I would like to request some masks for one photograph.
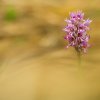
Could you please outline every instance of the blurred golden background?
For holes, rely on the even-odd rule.
[[[100,0],[0,0],[0,100],[100,100],[100,35],[99,31],[100,23]],[[88,50],[87,54],[82,55],[82,62],[80,67],[78,64],[77,57],[73,48],[65,49],[66,43],[63,38],[65,34],[62,29],[63,29],[66,23],[64,21],[68,16],[69,12],[74,11],[78,11],[76,10],[81,10],[85,13],[85,17],[93,20],[89,34],[91,35],[90,44],[93,46]]]

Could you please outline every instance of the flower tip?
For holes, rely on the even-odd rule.
[[[67,29],[65,28],[61,30],[63,30],[63,31],[67,32]]]
[[[67,19],[66,19],[63,21],[67,22]]]
[[[70,46],[66,46],[66,49],[70,48],[68,47]]]
[[[93,20],[90,20],[90,24],[92,21]]]

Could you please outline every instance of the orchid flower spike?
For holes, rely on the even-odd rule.
[[[70,15],[69,19],[64,20],[68,23],[67,24],[64,29],[64,30],[66,34],[64,38],[66,40],[67,40],[68,43],[67,48],[70,46],[74,47],[78,52],[84,52],[85,53],[86,52],[88,47],[90,47],[90,46],[89,42],[88,44],[90,37],[87,33],[89,29],[89,26],[92,21],[90,19],[86,19],[85,21],[84,17],[84,13],[81,11],[76,11],[78,12],[74,12],[70,13]]]

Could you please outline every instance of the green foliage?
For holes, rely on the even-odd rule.
[[[5,13],[4,19],[7,21],[12,21],[16,20],[17,16],[17,14],[16,10],[12,7],[8,7]]]

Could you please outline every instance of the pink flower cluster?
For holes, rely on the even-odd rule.
[[[67,48],[70,46],[75,47],[75,49],[79,52],[86,52],[88,47],[90,46],[88,42],[90,38],[90,37],[87,33],[87,32],[89,29],[89,25],[92,21],[88,19],[84,20],[84,13],[80,11],[76,11],[78,12],[74,12],[70,13],[70,18],[65,20],[67,23],[67,24],[64,29],[64,30],[66,33],[65,37],[64,37],[68,42]]]

